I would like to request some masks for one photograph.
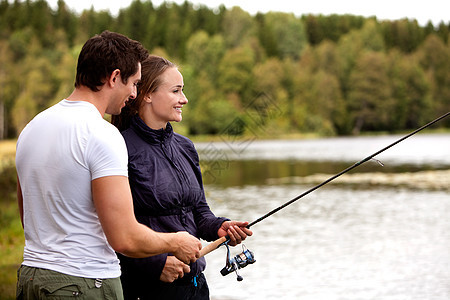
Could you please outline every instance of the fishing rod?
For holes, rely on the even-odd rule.
[[[339,177],[344,174],[370,160],[374,159],[374,157],[406,139],[443,119],[450,115],[450,111],[445,114],[426,124],[392,143],[378,151],[357,162],[319,184],[313,187],[287,202],[265,214],[247,225],[246,228],[249,228],[265,219],[291,204]],[[200,251],[201,257],[223,245],[227,246],[227,258],[226,265],[221,272],[223,276],[224,276],[234,271],[236,272],[238,281],[241,281],[242,279],[237,270],[255,262],[254,256],[252,252],[243,246],[243,252],[237,255],[233,258],[231,257],[228,245],[229,240],[229,236],[224,236],[209,244]]]
[[[450,112],[447,113],[428,123],[410,133],[378,151],[370,155],[358,162],[357,162],[340,172],[326,180],[296,197],[282,205],[276,208],[254,221],[250,223],[247,227],[248,228],[260,222],[270,216],[289,205],[295,202],[308,194],[330,182],[360,165],[372,159],[379,154],[417,133],[426,128],[432,125],[450,115]]]

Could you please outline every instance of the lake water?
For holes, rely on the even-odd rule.
[[[390,299],[450,299],[450,189],[435,190],[359,185],[345,186],[328,184],[253,226],[254,235],[243,242],[255,255],[256,262],[238,271],[245,280],[238,282],[234,273],[224,276],[219,273],[225,264],[226,248],[221,247],[206,256],[207,264],[206,274],[212,299]],[[321,173],[333,175],[395,141],[402,136],[379,136],[375,137],[339,138],[292,141],[249,141],[196,144],[205,172],[205,188],[209,204],[216,215],[238,220],[253,221],[312,187],[311,185],[285,184],[271,179],[305,176]],[[381,172],[394,173],[450,169],[450,134],[419,134],[408,139],[376,157],[384,166],[374,161],[355,168],[351,173],[366,172]],[[240,245],[231,249],[233,256],[243,251]]]

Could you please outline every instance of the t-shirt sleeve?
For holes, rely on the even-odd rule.
[[[107,128],[97,132],[90,137],[86,153],[86,158],[91,174],[91,180],[107,176],[128,176],[128,172],[127,168],[128,158],[127,149],[124,141],[119,131],[114,128]]]

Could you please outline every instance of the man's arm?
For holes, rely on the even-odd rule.
[[[19,212],[21,220],[22,226],[23,227],[24,227],[23,218],[23,197],[20,184],[19,178],[17,175],[17,196]]]
[[[163,253],[172,253],[183,262],[187,263],[195,261],[200,255],[201,244],[199,240],[186,232],[170,233],[159,233],[154,231],[142,224],[138,223],[134,215],[132,199],[128,178],[123,176],[107,176],[96,179],[92,181],[92,191],[94,203],[103,229],[108,241],[115,251],[131,257],[146,257]]]

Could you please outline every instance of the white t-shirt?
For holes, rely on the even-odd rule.
[[[99,177],[116,175],[127,176],[127,151],[125,143],[119,131],[102,117],[94,105],[88,102],[64,100],[37,115],[24,129],[18,138],[16,154],[16,165],[23,195],[25,244],[23,264],[28,266],[49,269],[70,275],[91,278],[112,278],[120,276],[119,262],[114,251],[107,241],[96,212],[91,193],[91,181]]]

